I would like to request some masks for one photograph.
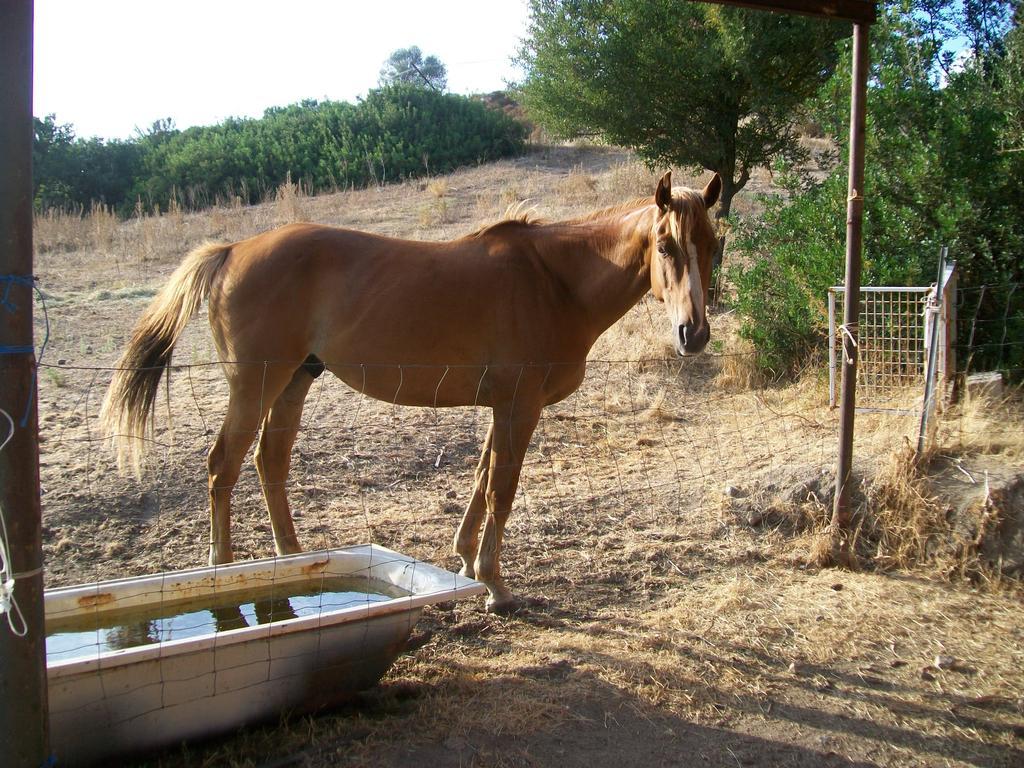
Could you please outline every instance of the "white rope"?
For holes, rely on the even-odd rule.
[[[855,351],[857,347],[857,341],[846,324],[841,324],[837,328],[845,338],[848,340]],[[846,347],[845,343],[842,347],[846,363],[852,365],[854,362],[853,358],[846,354]]]
[[[9,553],[7,530],[2,508],[0,508],[0,615],[6,614],[8,623],[12,632],[19,637],[24,637],[29,631],[23,614],[14,596],[14,589],[16,580]],[[9,426],[9,432],[0,445],[0,452],[10,441],[14,435],[15,426],[12,417],[1,408],[0,413],[7,421]],[[17,574],[18,577],[24,578],[35,574]]]

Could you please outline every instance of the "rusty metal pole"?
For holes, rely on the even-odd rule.
[[[843,347],[844,357],[841,374],[840,424],[835,499],[832,521],[832,558],[838,564],[852,567],[857,563],[850,547],[850,500],[854,429],[858,323],[860,307],[861,257],[863,236],[864,174],[867,81],[869,68],[869,24],[855,23],[853,27],[853,63],[851,83],[851,104],[847,220]]]
[[[16,579],[12,593],[18,609],[0,614],[0,763],[11,768],[39,768],[49,755],[48,738],[39,477],[38,428],[35,395],[35,359],[33,346],[32,159],[33,129],[32,110],[33,0],[6,0],[0,4],[0,238],[0,407],[6,415],[0,414],[0,456],[0,511],[4,517],[10,560],[4,577]]]

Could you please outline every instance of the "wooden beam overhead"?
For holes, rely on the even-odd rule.
[[[872,0],[704,0],[706,1],[767,11],[805,15],[847,21],[856,23],[873,24],[877,19],[877,4]]]

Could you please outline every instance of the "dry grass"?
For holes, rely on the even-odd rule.
[[[590,353],[590,359],[631,361],[641,371],[675,355],[669,336],[669,322],[661,305],[649,296],[643,300],[595,344]]]
[[[732,342],[731,352],[723,355],[721,367],[715,379],[715,387],[721,391],[736,392],[746,391],[763,388],[767,382],[763,371],[757,366],[753,348],[749,342],[734,336]]]
[[[95,202],[91,208],[89,216],[89,223],[92,234],[92,246],[99,254],[108,254],[112,252],[116,237],[118,220],[112,208]]]
[[[1019,427],[1024,410],[1024,393],[1018,388],[1003,396],[997,397],[974,397],[947,412],[937,428],[936,442],[945,449],[953,450],[966,455],[1002,455],[1007,461],[1024,462],[1024,432]]]
[[[1024,421],[1024,410],[1018,396],[951,407],[937,419],[924,455],[918,455],[915,446],[919,417],[874,416],[859,419],[858,442],[871,452],[870,471],[865,471],[862,457],[861,483],[855,494],[855,530],[852,532],[851,546],[862,564],[883,571],[915,572],[942,579],[968,579],[998,587],[1003,577],[1003,562],[989,553],[1005,548],[1003,521],[1012,521],[1017,509],[999,508],[989,490],[989,472],[1012,481],[1024,447],[1024,432],[1019,428]],[[807,562],[825,564],[831,562],[833,540],[828,529],[832,509],[813,505],[794,505],[785,512],[794,531],[807,531],[801,537],[808,551]],[[1006,507],[1005,494],[997,496]]]
[[[937,542],[949,539],[953,532],[945,519],[945,511],[938,499],[930,494],[919,471],[919,458],[908,440],[904,437],[904,443],[883,462],[871,481],[868,493],[868,506],[861,535],[873,563],[884,569],[908,570],[934,560],[937,556]],[[947,564],[938,564],[943,569]]]
[[[983,561],[979,553],[988,545],[987,536],[996,534],[985,529],[989,491],[982,491],[982,477],[1006,467],[1019,467],[1024,451],[1024,430],[1020,429],[1024,413],[1019,392],[1000,399],[982,398],[950,407],[935,420],[924,456],[917,455],[909,434],[882,462],[868,484],[863,539],[869,544],[871,559],[878,567],[903,569],[920,568],[948,577],[969,575],[985,580],[998,579],[999,563]],[[970,482],[969,501],[949,501],[950,477]]]
[[[615,164],[605,175],[602,187],[608,193],[616,195],[622,195],[624,199],[630,199],[646,194],[656,186],[661,174],[634,160],[627,160]],[[682,178],[674,183],[682,183]]]
[[[452,222],[448,200],[442,196],[438,196],[436,199],[422,204],[419,208],[419,223],[421,228],[427,229]]]
[[[293,183],[289,172],[284,183],[279,186],[275,193],[275,212],[280,223],[284,224],[308,221],[303,201],[308,196],[301,183]]]
[[[558,194],[570,204],[579,206],[584,209],[588,207],[597,207],[598,193],[598,181],[596,177],[583,171],[582,167],[577,166],[572,169],[566,177],[559,181],[557,188]]]
[[[448,179],[445,177],[437,177],[426,184],[426,189],[430,194],[439,199],[447,197],[450,191],[450,187]]]
[[[50,209],[44,213],[35,215],[33,227],[33,242],[37,253],[59,252],[84,247],[88,242],[88,234],[94,230],[90,214],[87,224],[83,226],[84,216],[80,210],[65,211],[58,209]]]

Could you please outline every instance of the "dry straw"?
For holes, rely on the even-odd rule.
[[[302,182],[293,183],[290,172],[288,172],[284,183],[278,186],[274,196],[275,202],[275,213],[280,223],[294,223],[308,220],[304,202],[307,196],[307,192],[303,187]]]

